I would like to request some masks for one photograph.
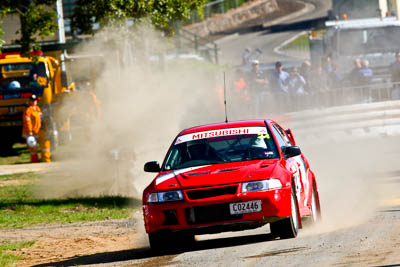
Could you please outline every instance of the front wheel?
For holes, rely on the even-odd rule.
[[[272,234],[276,236],[279,236],[281,239],[294,238],[297,236],[299,228],[299,222],[298,215],[297,202],[294,188],[292,186],[291,195],[291,216],[288,218],[272,223],[270,223],[270,229]]]
[[[192,246],[195,241],[194,234],[185,232],[181,233],[161,232],[155,232],[151,233],[148,233],[148,236],[151,249],[156,252],[166,252],[179,250],[187,248]]]

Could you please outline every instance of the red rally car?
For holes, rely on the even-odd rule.
[[[145,163],[144,171],[159,173],[143,193],[143,208],[145,228],[149,236],[150,246],[154,249],[168,248],[173,243],[182,245],[194,241],[194,235],[233,231],[255,228],[269,223],[272,234],[281,238],[295,238],[302,225],[302,218],[309,217],[313,223],[320,219],[320,205],[315,175],[311,170],[308,162],[297,145],[289,128],[286,132],[276,122],[269,120],[250,120],[206,125],[183,130],[174,140],[161,167],[157,161]]]

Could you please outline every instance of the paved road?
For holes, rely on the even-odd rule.
[[[264,22],[264,26],[252,32],[237,34],[233,34],[217,41],[221,50],[220,63],[224,64],[239,65],[241,62],[241,55],[245,48],[249,47],[252,49],[260,48],[263,52],[259,59],[263,62],[287,61],[298,60],[298,58],[278,54],[273,50],[287,40],[304,30],[306,26],[315,19],[327,16],[327,12],[331,6],[331,1],[325,0],[310,0],[305,2],[307,7],[302,11],[285,17],[276,21],[270,26],[268,22]]]

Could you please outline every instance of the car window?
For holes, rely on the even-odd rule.
[[[204,165],[233,162],[262,159],[268,159],[279,158],[279,152],[270,131],[265,127],[244,127],[240,128],[234,128],[201,132],[179,136],[167,155],[163,169],[168,170],[178,169]]]
[[[287,147],[287,143],[286,143],[281,135],[274,125],[271,127],[274,134],[282,151],[284,151],[284,148]]]
[[[293,146],[293,145],[290,139],[287,134],[279,125],[275,124],[274,125],[284,140],[288,146]]]

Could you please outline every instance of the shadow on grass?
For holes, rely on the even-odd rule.
[[[0,149],[0,155],[1,157],[14,156],[20,156],[23,154],[29,154],[29,151],[27,146],[18,146],[11,148],[6,148]]]
[[[35,265],[36,267],[49,266],[67,266],[84,265],[103,264],[143,259],[149,259],[162,256],[171,255],[175,255],[186,252],[207,250],[228,247],[242,246],[242,245],[259,243],[274,240],[274,237],[270,234],[263,234],[259,235],[254,235],[235,237],[222,238],[209,240],[197,241],[192,247],[178,250],[178,249],[161,254],[153,252],[150,248],[145,247],[111,252],[97,253],[90,255],[86,255],[72,258],[67,260],[55,262],[49,262],[37,265]],[[165,261],[171,260],[175,257],[166,257]],[[169,263],[163,262],[164,265]],[[128,263],[133,265],[135,263]]]
[[[140,199],[133,198],[129,197],[111,196],[104,196],[102,197],[93,197],[71,198],[65,199],[31,200],[33,199],[25,200],[18,200],[14,201],[0,202],[0,209],[26,205],[33,206],[42,206],[49,205],[53,206],[76,205],[91,206],[99,208],[108,208],[127,207],[138,206],[142,204]]]

